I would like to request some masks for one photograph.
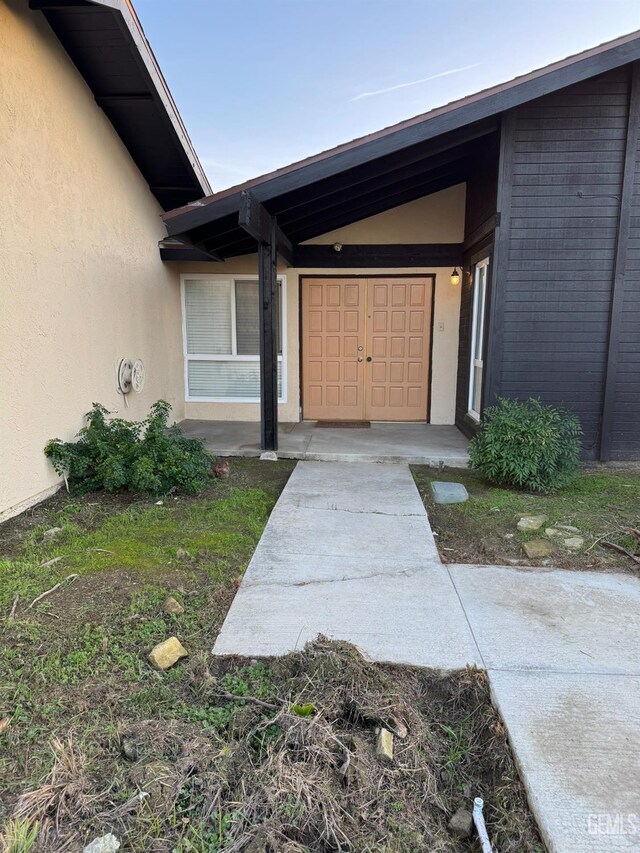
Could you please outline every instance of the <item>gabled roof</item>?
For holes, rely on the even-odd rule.
[[[251,242],[237,225],[242,191],[249,191],[277,218],[280,226],[293,242],[302,241],[451,185],[465,179],[470,158],[477,155],[480,138],[489,146],[494,145],[501,112],[640,59],[640,30],[511,80],[305,159],[166,213],[163,218],[170,236],[181,237],[220,257],[229,257],[253,250]]]
[[[167,210],[210,193],[211,189],[167,85],[133,8],[129,0],[30,0],[30,8],[42,11],[55,34],[91,89],[97,102],[112,123],[162,207]]]

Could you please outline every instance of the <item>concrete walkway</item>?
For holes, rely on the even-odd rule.
[[[442,565],[424,508],[407,465],[299,463],[275,508],[214,647],[215,655],[277,656],[299,647],[319,633],[355,643],[370,659],[446,669],[475,664],[488,670],[493,696],[505,722],[535,814],[549,850],[564,853],[640,850],[640,580],[620,575],[486,566]]]

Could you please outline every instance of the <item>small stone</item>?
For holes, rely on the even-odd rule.
[[[58,526],[50,528],[43,533],[43,538],[48,539],[54,538],[62,532],[62,528]]]
[[[139,752],[136,742],[130,737],[123,735],[120,742],[120,747],[122,755],[127,761],[134,762],[138,759]]]
[[[558,524],[557,527],[565,531],[574,533],[578,533],[580,532],[579,528],[576,527],[571,525],[566,525]]]
[[[188,561],[192,560],[192,555],[184,548],[181,547],[177,549],[176,555],[177,559],[184,561]]]
[[[554,553],[554,547],[547,541],[539,539],[535,539],[528,542],[524,543],[523,547],[526,554],[529,559],[534,559],[547,557]]]
[[[173,666],[179,660],[184,657],[188,656],[188,653],[177,638],[174,636],[155,646],[149,654],[148,658],[151,664],[158,669],[165,670]]]
[[[550,538],[554,538],[561,537],[565,535],[562,531],[554,527],[545,528],[545,536]]]
[[[463,484],[455,482],[431,481],[430,486],[435,503],[440,504],[449,504],[462,503],[467,501],[469,497],[467,490]]]
[[[276,451],[263,451],[259,457],[261,461],[278,461],[278,457]]]
[[[84,847],[83,853],[115,853],[120,847],[120,842],[111,832],[105,835],[94,839],[91,843]]]
[[[548,519],[548,515],[532,515],[530,516],[522,516],[517,523],[517,527],[519,530],[530,531],[538,531]]]
[[[452,834],[459,838],[467,838],[471,836],[473,829],[473,817],[471,812],[461,806],[451,818],[448,824],[449,829]]]
[[[503,533],[503,538],[509,540],[515,538],[515,534],[513,533],[505,533],[504,535]]]
[[[377,757],[386,761],[392,761],[394,752],[394,738],[392,733],[387,729],[382,727],[377,731],[376,750]]]
[[[564,547],[574,551],[580,550],[584,545],[584,538],[579,536],[574,537],[566,538],[563,542]]]
[[[162,608],[165,614],[170,615],[179,615],[184,613],[184,607],[172,596],[168,596],[165,600]]]

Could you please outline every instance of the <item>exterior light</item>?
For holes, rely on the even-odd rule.
[[[450,277],[450,281],[452,285],[457,286],[460,284],[461,277],[459,272],[457,268],[454,268],[452,272]]]
[[[342,251],[342,244],[337,242],[338,243],[334,243],[333,247],[334,251],[338,253]]]

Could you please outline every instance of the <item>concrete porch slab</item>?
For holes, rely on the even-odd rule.
[[[554,853],[622,853],[640,849],[640,760],[640,678],[619,675],[542,672],[501,672],[489,670],[493,698],[507,726],[510,740],[527,792],[529,801],[548,849]]]
[[[467,440],[456,427],[417,423],[373,423],[369,429],[329,428],[316,428],[314,422],[279,424],[279,457],[306,460],[346,462],[360,461],[365,462],[423,464],[437,466],[466,467],[468,463]],[[220,456],[239,456],[258,457],[260,453],[260,424],[255,422],[223,421],[209,421],[188,419],[179,423],[186,436],[202,438],[208,450]]]
[[[591,572],[520,569],[509,567],[450,565],[449,570],[487,668],[491,670],[552,670],[558,672],[574,672],[640,675],[640,580],[628,576]]]

